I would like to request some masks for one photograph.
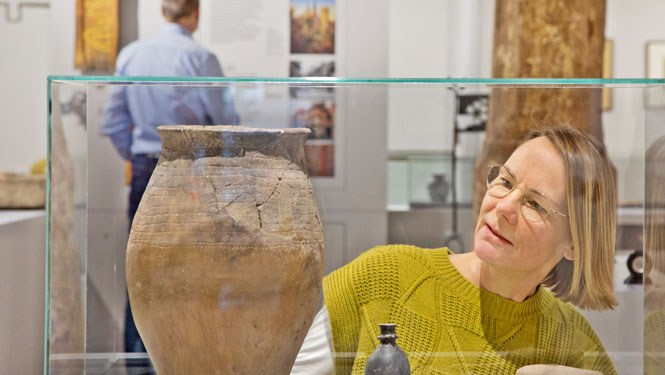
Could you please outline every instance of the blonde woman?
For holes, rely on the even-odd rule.
[[[377,344],[379,323],[397,323],[398,344],[408,354],[413,374],[498,374],[617,374],[599,339],[587,321],[571,304],[584,309],[605,310],[616,305],[612,281],[614,254],[616,203],[615,180],[612,168],[602,145],[567,125],[532,133],[514,152],[506,162],[488,167],[487,188],[475,229],[473,252],[453,255],[447,248],[425,249],[402,245],[383,246],[372,249],[324,279],[325,306],[315,318],[291,374],[363,374],[365,362]]]

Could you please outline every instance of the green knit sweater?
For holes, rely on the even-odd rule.
[[[464,278],[450,262],[448,249],[423,249],[411,246],[395,245],[375,248],[364,253],[351,263],[327,276],[323,282],[325,301],[329,313],[335,354],[336,374],[364,374],[365,361],[378,344],[379,323],[397,323],[398,344],[408,354],[413,374],[514,374],[518,368],[531,364],[557,364],[600,371],[606,375],[617,374],[600,341],[585,318],[572,306],[559,300],[544,288],[539,287],[536,293],[520,304],[477,287]]]

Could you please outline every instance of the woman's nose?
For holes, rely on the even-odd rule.
[[[507,195],[500,199],[496,206],[497,211],[499,215],[503,216],[510,224],[516,224],[518,219],[519,212],[521,204],[521,197],[522,193],[521,190],[516,188],[511,192]]]

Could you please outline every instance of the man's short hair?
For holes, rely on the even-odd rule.
[[[171,22],[175,22],[184,17],[186,17],[199,8],[199,0],[162,0],[162,7],[163,13],[166,19]]]

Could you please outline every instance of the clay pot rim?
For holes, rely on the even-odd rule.
[[[276,134],[274,135],[283,134],[307,134],[311,133],[311,130],[307,128],[260,128],[237,125],[161,125],[157,127],[157,131],[165,131],[170,132],[174,131],[201,132],[226,133],[239,133],[246,134],[251,133]]]

